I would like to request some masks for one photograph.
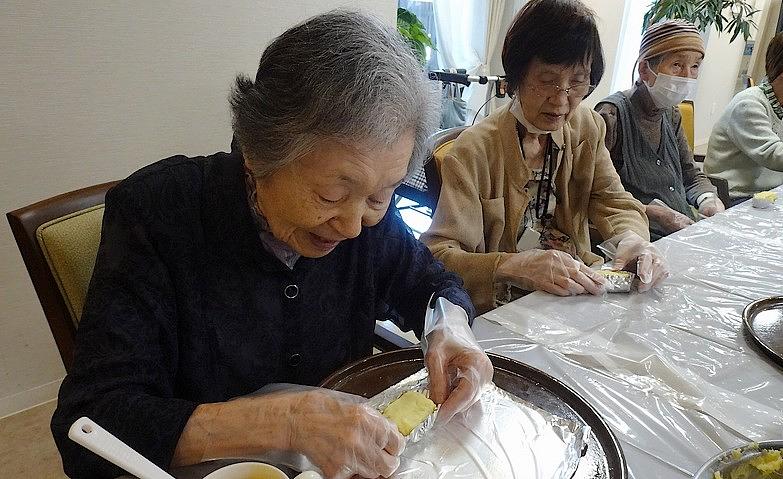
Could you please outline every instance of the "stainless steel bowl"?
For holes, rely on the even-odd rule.
[[[783,296],[777,296],[758,300],[747,305],[743,312],[743,321],[745,330],[761,349],[773,359],[778,365],[783,366]]]
[[[756,443],[751,443],[728,449],[716,455],[707,461],[693,476],[694,479],[714,479],[714,473],[719,471],[723,474],[724,479],[728,479],[726,472],[732,468],[747,461],[760,454],[762,450],[783,450],[783,440],[769,440]],[[732,452],[739,449],[741,455],[738,459],[734,459]]]

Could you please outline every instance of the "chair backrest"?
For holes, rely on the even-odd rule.
[[[731,207],[731,200],[729,194],[729,186],[728,181],[724,178],[713,176],[707,175],[707,177],[716,188],[718,197],[723,203],[726,208]]]
[[[425,165],[425,170],[428,188],[431,196],[434,200],[433,211],[437,205],[441,186],[441,180],[440,169],[444,158],[450,151],[456,138],[468,127],[461,126],[440,131],[433,136],[433,151],[430,159]]]
[[[682,126],[691,151],[692,152],[694,151],[695,139],[694,114],[695,116],[693,100],[685,100],[679,104],[679,108],[682,118]]]
[[[438,162],[446,153],[437,153],[443,150],[447,152],[450,146],[444,150],[444,144],[450,144],[467,126],[461,126],[439,131],[430,138],[433,145],[433,154],[428,157],[421,169],[408,179],[395,190],[396,194],[414,201],[419,205],[428,207],[434,211],[437,205],[441,185]]]
[[[57,345],[66,370],[71,368],[75,336],[100,241],[105,195],[117,182],[109,182],[56,196],[10,212],[6,215]]]

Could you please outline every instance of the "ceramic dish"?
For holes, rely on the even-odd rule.
[[[761,454],[763,450],[783,450],[783,440],[773,440],[747,444],[726,450],[709,459],[696,473],[693,477],[695,479],[714,479],[716,472],[720,472],[724,479],[730,479],[730,471],[734,468],[748,461]],[[773,479],[780,476],[772,475],[768,478]],[[759,478],[764,477],[759,474]]]

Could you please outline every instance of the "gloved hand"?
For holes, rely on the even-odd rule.
[[[655,246],[632,231],[627,231],[603,243],[598,247],[606,252],[613,259],[612,270],[625,270],[633,272],[639,277],[640,283],[638,287],[638,292],[644,292],[660,284],[669,274],[665,259]]]
[[[646,207],[646,213],[649,218],[657,222],[663,228],[665,233],[669,234],[680,230],[690,225],[695,224],[693,220],[687,216],[667,206],[661,202],[650,203]]]
[[[725,207],[722,201],[718,198],[713,196],[701,202],[698,209],[699,213],[707,217],[713,216],[718,213],[725,211]]]
[[[224,402],[200,404],[189,419],[179,439],[172,466],[182,466],[220,458],[249,457],[264,461],[289,465],[300,470],[320,469],[326,479],[370,478],[389,477],[399,466],[399,456],[404,448],[405,443],[396,426],[374,409],[366,405],[365,398],[345,393],[314,387],[289,384],[270,384],[253,394]]]
[[[289,402],[288,419],[288,449],[301,452],[322,471],[326,479],[347,479],[356,475],[363,478],[389,477],[400,465],[399,456],[404,448],[405,442],[395,425],[371,407],[365,405],[362,397],[323,389],[314,389],[298,393],[287,393],[289,397],[283,398]]]
[[[569,296],[587,293],[595,295],[599,295],[605,292],[606,279],[598,274],[583,263],[564,252],[556,250],[531,250],[513,254],[498,265],[495,276],[496,281],[512,284],[522,289],[529,291],[541,290],[560,296]]]
[[[484,386],[491,382],[493,375],[493,367],[489,359],[477,342],[470,328],[466,311],[442,297],[435,300],[434,307],[427,310],[423,338],[421,342],[429,377],[430,399],[440,405],[436,422],[442,424],[448,422],[458,413],[467,409],[478,400]]]

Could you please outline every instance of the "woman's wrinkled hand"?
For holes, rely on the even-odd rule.
[[[699,206],[698,210],[700,214],[704,215],[706,217],[711,217],[718,213],[725,211],[725,207],[720,199],[716,197],[711,197],[701,202]]]
[[[512,284],[524,290],[531,291],[539,290],[560,296],[568,296],[588,293],[595,295],[599,295],[605,292],[606,279],[598,274],[583,263],[564,252],[555,250],[531,250],[513,254],[500,263],[495,274],[496,281]]]
[[[646,205],[646,213],[648,217],[658,223],[663,229],[666,234],[673,233],[693,224],[695,223],[691,218],[665,205],[653,204]]]
[[[371,407],[365,405],[363,398],[325,389],[313,389],[308,391],[286,394],[285,400],[289,401],[288,414],[288,443],[285,448],[303,453],[322,471],[326,479],[347,479],[355,476],[366,478],[388,477],[400,466],[399,456],[404,449],[405,441],[396,426]]]
[[[449,333],[442,329],[429,333],[427,342],[428,346],[425,356],[425,362],[429,375],[430,397],[436,404],[440,404],[437,420],[441,424],[450,421],[455,415],[466,410],[478,400],[484,386],[492,381],[493,367],[488,357],[478,345],[463,338]]]
[[[427,312],[425,319],[424,335],[421,342],[429,379],[430,397],[435,403],[440,405],[436,422],[443,424],[449,421],[457,414],[464,411],[478,401],[485,385],[491,383],[493,375],[493,367],[488,357],[476,340],[469,325],[467,314],[464,309],[441,297],[436,299]]]
[[[638,292],[645,292],[662,283],[669,275],[666,261],[657,248],[634,232],[628,231],[608,241],[616,244],[612,270],[624,270],[634,272],[639,277],[640,283],[638,287]]]

